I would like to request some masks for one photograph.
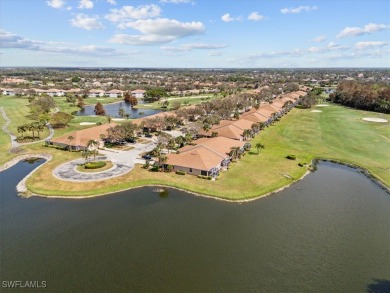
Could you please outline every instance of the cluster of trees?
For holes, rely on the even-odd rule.
[[[50,124],[55,128],[62,128],[66,126],[68,126],[68,124],[73,118],[73,116],[64,112],[57,112],[53,114],[50,120]]]
[[[21,134],[21,139],[22,139],[26,138],[24,134],[28,131],[30,131],[32,135],[32,139],[35,139],[35,133],[39,134],[38,135],[37,137],[39,138],[40,137],[40,133],[44,130],[45,124],[46,123],[40,122],[31,122],[33,123],[29,123],[21,125],[17,127],[17,132]]]
[[[359,109],[379,112],[386,113],[390,113],[390,86],[377,84],[363,83],[355,81],[344,81],[340,82],[335,92],[329,95],[329,99],[333,102],[342,104],[343,105]]]
[[[133,139],[136,135],[136,133],[139,128],[137,125],[129,121],[127,121],[123,123],[107,129],[107,136],[103,137],[102,138],[102,139],[106,139],[107,141],[114,142]]]
[[[320,88],[316,88],[312,90],[305,96],[301,97],[300,102],[299,100],[298,106],[301,108],[310,108],[317,103],[317,98],[319,98],[322,92],[322,89]]]
[[[154,88],[146,91],[145,95],[144,100],[148,102],[152,102],[160,100],[160,98],[169,96],[164,88]]]
[[[54,100],[51,96],[46,95],[42,95],[42,96],[30,100],[30,105],[29,103],[30,111],[30,117],[32,120],[43,121],[47,122],[49,118],[49,112],[56,107],[56,104]]]
[[[96,106],[95,104],[95,108],[94,110],[95,114],[101,116],[105,116],[106,112],[105,114],[105,110],[103,106],[100,102],[97,102]]]
[[[137,98],[133,97],[129,92],[127,92],[124,94],[124,98],[125,102],[130,103],[132,107],[138,104],[138,102]]]

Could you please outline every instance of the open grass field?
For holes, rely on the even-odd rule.
[[[167,100],[169,103],[168,110],[173,110],[173,105],[175,101],[179,101],[181,102],[181,106],[187,106],[199,104],[203,102],[210,101],[214,99],[220,98],[222,96],[218,95],[214,96],[214,94],[206,94],[204,95],[195,96],[173,97],[168,97]],[[141,109],[162,109],[162,104],[165,100],[163,98],[162,100],[151,103],[145,104],[139,104],[134,108]]]
[[[122,176],[97,182],[71,183],[55,179],[51,174],[52,169],[76,155],[72,153],[49,149],[54,155],[54,159],[38,170],[27,182],[27,186],[32,192],[46,195],[83,196],[101,194],[147,185],[164,185],[231,200],[240,200],[254,198],[276,190],[303,176],[307,172],[307,168],[298,166],[299,162],[309,163],[312,159],[317,157],[338,160],[355,164],[367,169],[377,178],[390,187],[390,127],[389,123],[382,124],[362,121],[362,117],[381,117],[390,120],[390,115],[355,110],[335,105],[319,108],[322,113],[314,113],[309,109],[294,109],[280,121],[265,130],[251,141],[254,146],[258,141],[266,146],[257,156],[255,148],[238,162],[233,164],[229,170],[222,172],[217,181],[211,181],[202,179],[189,175],[182,176],[171,173],[155,173],[144,170],[139,165],[132,171]],[[287,154],[293,154],[298,157],[295,161],[286,159]]]
[[[18,126],[33,121],[25,117],[29,114],[28,99],[25,97],[3,96],[0,95],[0,107],[3,107],[8,117],[11,121],[11,123],[8,127],[8,129],[18,136],[17,129]],[[66,128],[55,129],[54,138],[70,132],[91,127],[95,125],[83,126],[79,124],[82,122],[107,123],[107,117],[101,117],[75,116]],[[15,154],[11,154],[8,152],[11,146],[10,137],[2,131],[0,133],[0,165],[16,156]],[[80,109],[67,103],[65,97],[57,97],[55,99],[57,107],[62,111],[69,113],[69,114]],[[42,143],[38,143],[31,146],[23,146],[21,149],[27,152],[33,149],[41,148]],[[40,134],[41,140],[49,135],[49,130],[47,128]],[[96,98],[89,98],[85,100],[87,105],[96,103]],[[114,98],[106,98],[101,103],[108,103],[118,100]],[[0,114],[0,121],[1,125],[5,125],[5,121]],[[31,135],[28,131],[25,135]]]
[[[17,136],[19,135],[17,131],[17,127],[23,124],[29,123],[34,121],[25,116],[30,114],[30,109],[28,106],[29,103],[27,98],[23,97],[4,96],[0,96],[0,107],[3,107],[8,117],[12,121],[7,128]],[[49,135],[49,131],[46,127],[45,130],[40,134],[41,140]],[[32,135],[28,131],[25,135]]]

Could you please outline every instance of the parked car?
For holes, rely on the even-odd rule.
[[[154,136],[152,134],[148,133],[144,135],[146,136],[145,137],[151,138]]]
[[[150,155],[144,155],[141,157],[147,160],[151,160],[152,158],[152,156]]]
[[[136,143],[136,140],[132,138],[128,139],[127,138],[127,142],[132,143]]]

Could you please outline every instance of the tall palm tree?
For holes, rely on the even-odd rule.
[[[74,138],[71,134],[69,137],[68,135],[68,139],[70,142],[70,144],[73,139],[74,141]],[[70,151],[72,147],[70,145],[69,151]]]
[[[265,148],[265,146],[259,142],[260,143],[256,143],[255,148],[257,149],[257,153],[259,156],[260,150]]]
[[[84,159],[85,157],[85,161],[88,162],[88,159],[91,154],[91,152],[88,148],[84,150],[84,152],[83,150],[81,154]]]
[[[230,152],[229,155],[232,159],[234,161],[236,160],[239,154],[239,147],[232,147]]]
[[[166,158],[168,157],[164,155],[160,155],[159,158],[159,163],[160,167],[162,164],[162,171],[164,171],[165,167],[164,169],[164,164],[166,163],[168,158]]]
[[[123,107],[121,106],[119,109],[118,113],[121,118],[123,118],[125,114],[125,111]]]
[[[94,161],[96,159],[97,149],[97,142],[94,140],[89,140],[87,144],[87,148],[94,157]]]

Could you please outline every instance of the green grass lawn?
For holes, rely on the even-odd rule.
[[[8,129],[18,136],[17,129],[18,126],[26,123],[34,122],[27,117],[30,111],[28,99],[25,97],[3,96],[0,95],[0,107],[3,107],[8,117],[11,121],[11,124],[9,124]],[[107,118],[103,116],[92,117],[84,116],[75,116],[66,128],[55,129],[55,133],[54,138],[70,132],[91,127],[95,125],[83,126],[79,124],[82,122],[107,123]],[[2,164],[16,156],[15,154],[9,154],[8,152],[10,148],[10,137],[1,130],[0,139],[0,164]],[[56,97],[55,99],[57,107],[61,110],[70,114],[75,111],[79,111],[79,108],[66,102],[66,97]],[[85,100],[86,104],[95,104],[98,100],[95,98],[87,98]],[[116,102],[118,99],[113,98],[105,98],[100,102],[105,103]],[[40,138],[43,139],[49,135],[49,131],[47,128],[40,134]],[[31,150],[31,146],[22,147],[22,149],[26,151]],[[0,121],[1,125],[4,125],[5,121],[0,114]],[[31,132],[26,132],[25,135],[31,135]],[[41,147],[42,143],[38,143],[38,148]]]
[[[55,179],[51,174],[51,169],[76,155],[56,150],[49,150],[55,155],[54,159],[38,170],[27,182],[28,188],[35,193],[50,195],[92,195],[113,192],[133,187],[148,185],[166,185],[226,199],[237,200],[253,198],[276,190],[292,182],[288,175],[295,180],[301,178],[308,168],[298,166],[299,162],[309,163],[313,159],[318,157],[342,161],[355,164],[365,168],[386,185],[390,187],[390,140],[389,123],[382,124],[362,121],[362,117],[381,117],[390,120],[390,115],[355,110],[335,105],[319,108],[322,113],[314,113],[309,109],[294,109],[274,125],[269,127],[251,141],[254,146],[258,141],[266,146],[258,156],[255,149],[248,153],[239,161],[233,164],[228,171],[223,171],[216,182],[202,179],[189,175],[182,176],[171,173],[159,173],[149,172],[138,166],[132,171],[122,176],[107,180],[95,182],[71,183]],[[297,155],[297,159],[293,161],[285,158],[289,154]]]
[[[219,95],[214,96],[213,94],[204,94],[206,95],[192,96],[176,97],[172,96],[167,98],[169,102],[169,105],[167,110],[173,110],[173,105],[175,101],[180,101],[181,103],[181,107],[199,104],[204,102],[213,100],[214,99],[222,97]],[[134,108],[141,109],[162,109],[162,103],[165,101],[164,100],[158,101],[151,103],[143,104],[139,104]]]

